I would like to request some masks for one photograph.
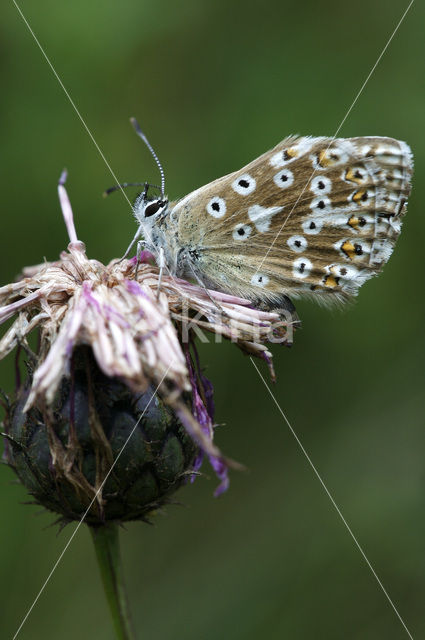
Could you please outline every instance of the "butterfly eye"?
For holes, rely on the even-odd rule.
[[[157,201],[152,202],[147,205],[144,210],[144,217],[149,217],[155,215],[160,209],[164,207],[165,203],[165,202],[161,200],[157,200]]]

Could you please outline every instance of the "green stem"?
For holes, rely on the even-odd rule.
[[[118,640],[134,640],[134,635],[131,626],[129,612],[124,584],[123,571],[119,545],[118,525],[114,524],[108,524],[97,527],[90,527],[95,548],[104,588],[115,630]]]

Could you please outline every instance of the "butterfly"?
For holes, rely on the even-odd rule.
[[[266,309],[291,307],[291,298],[309,297],[320,302],[346,301],[355,297],[364,282],[379,273],[391,254],[400,231],[410,191],[413,163],[411,150],[406,143],[387,137],[366,137],[340,138],[291,136],[244,167],[195,190],[179,200],[169,201],[164,192],[164,174],[156,154],[134,120],[136,131],[149,147],[161,171],[161,196],[148,198],[147,187],[136,199],[133,210],[139,225],[134,241],[142,235],[147,249],[162,257],[172,275],[196,280],[206,287],[246,298]]]

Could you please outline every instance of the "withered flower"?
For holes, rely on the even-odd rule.
[[[160,282],[159,271],[146,251],[140,258],[113,260],[107,266],[86,256],[85,246],[77,237],[62,174],[59,185],[59,196],[70,242],[58,261],[25,268],[16,282],[0,288],[0,323],[15,318],[0,342],[0,359],[16,349],[16,391],[13,400],[4,397],[5,459],[37,503],[58,514],[61,525],[77,519],[78,523],[68,544],[84,520],[91,530],[104,586],[117,636],[129,640],[133,637],[125,596],[118,540],[118,524],[130,520],[147,520],[155,510],[171,501],[171,496],[180,486],[197,475],[206,455],[220,481],[216,496],[228,487],[228,466],[237,464],[225,458],[214,443],[214,406],[211,385],[201,372],[194,338],[202,331],[232,340],[245,352],[266,359],[273,377],[271,354],[266,345],[269,341],[285,343],[290,342],[292,326],[278,314],[255,310],[248,301],[210,290],[165,274]],[[35,352],[31,349],[30,334],[38,329],[38,346]],[[24,352],[27,376],[22,381],[19,356]]]
[[[228,465],[237,465],[224,457],[213,441],[214,420],[211,384],[202,375],[194,344],[196,332],[206,331],[231,340],[246,352],[264,358],[273,372],[267,341],[288,341],[288,327],[278,314],[253,309],[249,301],[211,290],[165,274],[159,286],[159,271],[146,251],[140,260],[113,260],[107,266],[86,256],[84,244],[77,239],[71,207],[65,189],[63,175],[59,184],[59,196],[70,242],[58,261],[25,268],[17,281],[0,288],[0,323],[15,316],[15,320],[0,342],[0,359],[16,347],[27,354],[28,375],[24,383],[19,380],[15,400],[7,407],[5,423],[6,441],[5,457],[37,502],[58,513],[64,521],[86,517],[87,523],[95,525],[110,520],[122,521],[143,518],[169,500],[170,494],[198,472],[204,454],[208,457],[220,481],[216,494],[222,493],[228,486]],[[40,332],[37,354],[31,351],[27,336],[36,329]]]

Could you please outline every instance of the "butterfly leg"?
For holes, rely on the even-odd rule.
[[[165,265],[165,258],[164,251],[163,247],[160,247],[159,250],[158,259],[159,273],[157,291],[157,299],[158,301],[161,287],[162,278],[163,276],[163,272]]]
[[[277,329],[274,340],[271,341],[279,344],[283,344],[288,347],[292,346],[294,331],[301,327],[301,322],[295,307],[291,299],[283,293],[280,298],[274,302],[266,301],[259,299],[254,299],[253,302],[254,307],[260,310],[267,311],[272,311],[278,313],[284,329],[283,333]]]
[[[190,259],[186,258],[189,266],[192,272],[194,277],[198,284],[204,291],[210,300],[218,310],[226,316],[228,315],[226,312],[211,295],[209,291],[202,280],[197,273]]]
[[[120,260],[120,262],[126,258],[129,254],[132,248],[139,238],[142,233],[142,225],[140,225],[137,230],[130,244],[125,252],[125,253]],[[139,241],[136,246],[139,247]]]
[[[137,242],[136,255],[136,264],[135,275],[135,279],[137,279],[139,265],[141,262],[141,256],[143,247],[145,244],[145,240],[138,240]]]

